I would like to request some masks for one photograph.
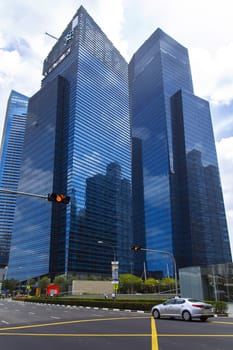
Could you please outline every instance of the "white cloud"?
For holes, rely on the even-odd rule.
[[[217,48],[215,52],[202,48],[192,48],[189,50],[190,54],[190,58],[194,81],[194,85],[196,93],[209,100],[213,103],[223,103],[228,104],[233,98],[233,67],[232,63],[233,53],[233,41],[225,46],[221,46]]]

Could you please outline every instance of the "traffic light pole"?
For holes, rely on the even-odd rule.
[[[164,254],[168,255],[171,259],[173,263],[174,269],[175,285],[176,295],[178,295],[178,285],[177,272],[176,261],[172,253],[171,253],[167,251],[159,250],[149,249],[138,247],[132,247],[135,248],[132,250],[138,251],[140,250],[145,251],[157,253]],[[138,248],[139,249],[134,249],[136,248]]]
[[[14,190],[2,189],[0,187],[0,193],[4,193],[15,194],[25,195],[27,196],[40,198],[45,199],[47,200],[48,198],[48,196],[43,195],[35,194],[24,192]]]
[[[22,195],[39,198],[58,203],[69,204],[70,201],[70,197],[61,193],[53,193],[46,195],[48,196],[37,194],[29,193],[20,191],[5,189],[0,188],[0,193],[17,194]]]

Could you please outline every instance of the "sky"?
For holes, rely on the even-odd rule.
[[[191,66],[195,95],[208,100],[210,104],[222,185],[232,252],[233,252],[233,101],[233,26],[232,22],[233,4],[232,0],[87,0],[1,0],[0,5],[0,138],[1,140],[8,98],[12,89],[30,97],[40,89],[43,61],[46,57],[55,43],[54,39],[45,34],[46,32],[54,36],[59,37],[80,6],[83,5],[103,31],[125,58],[128,61],[144,41],[159,27],[168,34],[188,49]]]

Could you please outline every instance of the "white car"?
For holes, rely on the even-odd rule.
[[[179,317],[186,321],[190,321],[194,318],[198,318],[202,321],[206,321],[210,317],[214,317],[213,306],[202,301],[195,299],[190,298],[174,297],[161,304],[156,305],[151,309],[152,316],[156,319],[163,317],[175,318]]]

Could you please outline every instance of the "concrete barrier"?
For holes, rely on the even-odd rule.
[[[233,317],[233,303],[228,303],[228,311],[227,312],[229,317]]]
[[[98,294],[102,295],[106,294],[111,295],[113,288],[111,281],[93,281],[85,280],[87,281],[81,280],[74,280],[72,284],[72,295],[94,294]]]

